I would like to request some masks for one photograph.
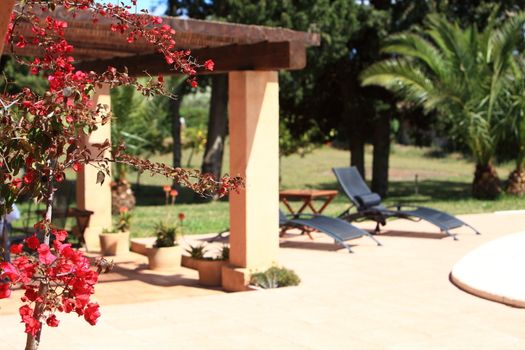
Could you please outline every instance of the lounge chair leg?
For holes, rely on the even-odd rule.
[[[449,236],[451,237],[456,241],[460,240],[458,239],[456,234],[452,234],[447,230],[442,230],[442,232],[444,232]]]
[[[380,232],[380,222],[377,222],[376,227],[374,231],[374,234],[379,234]]]
[[[382,243],[379,242],[374,236],[369,234],[368,237],[369,237],[376,242],[378,246],[383,246]]]
[[[349,253],[355,253],[352,250],[349,245],[342,241],[333,240],[337,243],[338,243],[347,249]]]
[[[476,235],[481,235],[481,233],[479,232],[473,227],[468,224],[465,223],[465,226],[469,227],[471,229],[475,232]]]

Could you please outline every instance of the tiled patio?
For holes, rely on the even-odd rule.
[[[435,233],[436,229],[430,225],[399,220],[390,223],[380,239],[385,246],[379,247],[366,237],[353,241],[355,255],[342,250],[335,251],[332,242],[319,233],[314,242],[305,237],[288,237],[280,252],[280,263],[297,271],[304,282],[298,287],[252,292],[226,294],[219,291],[201,289],[195,284],[196,272],[183,268],[175,274],[153,274],[134,262],[122,263],[114,273],[105,276],[95,295],[102,305],[103,316],[95,328],[74,316],[61,316],[62,324],[56,329],[45,328],[41,349],[214,349],[462,349],[525,349],[525,311],[475,297],[458,289],[448,281],[451,267],[466,253],[485,242],[509,233],[525,231],[525,214],[506,215],[486,214],[464,216],[465,220],[479,229],[484,235],[476,236],[467,229],[459,231],[459,242]],[[2,337],[2,350],[23,348],[24,336],[16,311],[17,300],[0,301],[0,326]]]

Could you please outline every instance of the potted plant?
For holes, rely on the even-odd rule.
[[[204,257],[203,259],[198,261],[197,268],[199,272],[199,284],[206,286],[221,286],[222,282],[222,267],[229,259],[229,246],[223,246],[218,256],[214,258],[208,258]]]
[[[168,269],[174,269],[181,265],[181,247],[177,244],[178,229],[177,225],[172,225],[162,222],[157,225],[155,230],[156,240],[153,247],[149,248],[148,253],[149,268],[153,270]]]
[[[132,216],[127,207],[121,207],[119,210],[119,217],[117,225],[112,230],[104,230],[99,236],[102,255],[108,256],[121,255],[129,252],[130,226],[130,222]]]
[[[197,245],[190,245],[185,251],[189,255],[182,255],[181,260],[181,265],[191,269],[198,270],[198,265],[199,261],[204,260],[206,252],[206,248],[205,244],[201,244]]]

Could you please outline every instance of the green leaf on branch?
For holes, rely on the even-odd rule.
[[[101,170],[99,170],[97,174],[97,179],[96,181],[97,185],[99,183],[102,185],[104,183],[105,179],[105,175],[103,171]]]

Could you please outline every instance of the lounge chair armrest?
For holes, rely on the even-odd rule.
[[[361,207],[366,208],[372,207],[380,204],[381,202],[381,198],[379,194],[375,193],[370,193],[368,194],[360,195],[355,197]]]

